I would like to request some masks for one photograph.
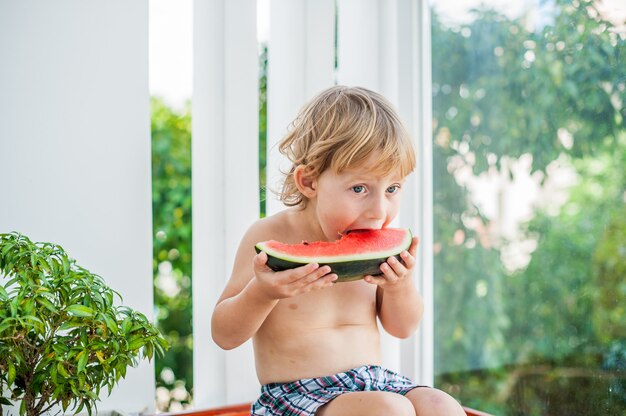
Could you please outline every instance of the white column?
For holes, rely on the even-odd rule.
[[[237,247],[245,231],[259,216],[258,159],[258,57],[256,35],[256,2],[252,0],[213,0],[194,2],[194,75],[192,129],[193,242],[194,374],[194,404],[199,408],[251,400],[259,393],[250,342],[227,354],[213,343],[210,332],[210,318],[216,301],[229,277]]]
[[[379,25],[377,46],[378,48],[378,60],[377,64],[378,72],[378,90],[382,94],[397,107],[399,106],[400,85],[399,74],[401,67],[399,52],[400,44],[410,44],[409,39],[403,38],[400,34],[400,20],[403,16],[399,15],[398,4],[398,0],[387,0],[378,2],[378,21]],[[402,87],[406,87],[405,83]]]
[[[338,8],[338,64],[337,79],[339,84],[365,87],[378,92],[380,87],[379,70],[380,64],[380,40],[379,27],[380,23],[379,8],[379,0],[337,0]]]
[[[306,101],[322,89],[332,86],[334,82],[334,21],[335,13],[333,0],[270,0],[270,35],[268,49],[268,69],[267,172],[267,214],[270,215],[282,209],[283,205],[269,189],[280,191],[281,176],[280,171],[288,170],[289,164],[278,151],[277,144],[286,133],[288,127]]]
[[[400,223],[404,226],[411,227],[420,238],[420,244],[418,252],[418,269],[416,275],[416,282],[425,302],[424,316],[416,334],[408,340],[401,343],[401,371],[410,376],[420,384],[433,385],[434,381],[434,339],[433,245],[433,235],[432,142],[432,95],[430,23],[430,12],[428,0],[398,0],[398,32],[399,36],[398,71],[399,86],[398,103],[400,115],[405,121],[414,141],[417,152],[417,164],[415,172],[405,186],[406,192],[400,214]]]
[[[398,53],[399,43],[406,40],[399,38],[398,18],[398,0],[338,0],[338,83],[353,86],[360,86],[380,92],[396,106],[400,87],[398,83],[399,59]]]
[[[305,5],[305,18],[304,27],[306,37],[304,71],[304,100],[308,100],[322,90],[334,85],[335,71],[335,0],[306,0]]]
[[[81,0],[43,1],[0,1],[0,177],[3,183],[0,198],[0,232],[21,231],[36,241],[58,242],[82,266],[102,276],[108,285],[123,295],[123,303],[153,317],[151,203],[151,162],[148,69],[148,1],[111,0],[106,2],[85,2]],[[108,398],[104,388],[98,410],[117,409],[127,412],[154,411],[154,365],[144,360],[138,368],[131,369]]]

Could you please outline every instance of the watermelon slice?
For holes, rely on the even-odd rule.
[[[387,228],[372,230],[357,230],[351,231],[344,235],[339,240],[332,242],[303,242],[299,244],[287,244],[272,240],[260,242],[255,247],[257,253],[264,251],[268,256],[267,266],[276,271],[280,271],[299,267],[305,264],[316,263],[320,265],[329,265],[334,273],[338,275],[337,282],[344,282],[362,279],[366,275],[381,275],[380,265],[390,257],[395,256],[400,260],[399,254],[410,247],[412,239],[412,235],[409,229]]]

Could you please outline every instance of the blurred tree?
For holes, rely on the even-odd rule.
[[[513,376],[518,385],[523,386],[524,393],[508,405],[510,410],[526,406],[526,414],[533,414],[531,409],[541,404],[544,414],[593,414],[601,409],[601,414],[620,414],[625,408],[623,398],[611,391],[611,384],[620,378],[626,383],[626,372],[604,364],[609,351],[625,339],[623,331],[625,321],[623,272],[626,268],[626,257],[618,251],[624,247],[623,214],[626,210],[624,198],[626,183],[623,167],[626,160],[626,134],[621,133],[618,146],[572,162],[579,176],[579,182],[570,189],[570,196],[555,214],[539,210],[523,231],[538,238],[537,247],[528,266],[510,277],[503,296],[512,301],[507,301],[507,314],[513,319],[517,317],[507,336],[507,347],[518,367]],[[577,400],[571,397],[580,397],[581,390],[585,399]]]
[[[604,20],[592,1],[556,1],[550,22],[539,28],[526,18],[511,19],[486,8],[476,9],[472,21],[456,25],[442,22],[435,13],[432,17],[434,162],[435,292],[435,356],[436,382],[468,404],[499,414],[569,414],[567,406],[581,405],[584,400],[611,413],[623,405],[607,397],[608,383],[604,382],[569,384],[560,375],[561,391],[543,377],[532,378],[535,388],[528,398],[531,407],[520,407],[518,384],[523,378],[524,365],[530,362],[534,370],[562,366],[584,367],[603,379],[602,361],[608,347],[615,344],[619,329],[606,330],[626,320],[619,294],[624,261],[620,246],[624,208],[624,128],[626,89],[626,42],[610,23]],[[532,160],[530,173],[544,185],[558,160],[578,171],[578,184],[570,190],[570,199],[557,212],[536,210],[534,219],[511,240],[499,223],[503,203],[495,217],[481,212],[466,184],[480,175],[498,179],[495,192],[500,203],[505,197],[504,191],[516,174],[512,169],[516,161],[526,158]],[[529,264],[518,271],[503,266],[504,250],[523,241],[537,242]],[[566,393],[577,389],[586,391],[579,401]]]
[[[183,407],[191,401],[189,393],[193,387],[192,342],[192,310],[191,281],[192,259],[191,188],[191,154],[190,107],[188,103],[180,114],[167,107],[161,99],[151,98],[152,127],[153,241],[153,266],[155,289],[154,295],[157,321],[158,327],[171,343],[171,347],[164,357],[156,360],[156,373],[157,387],[162,387],[174,393],[167,395],[161,393],[157,399],[161,410],[169,410],[175,402],[177,408]]]

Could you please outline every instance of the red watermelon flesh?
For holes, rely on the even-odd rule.
[[[380,274],[379,266],[391,256],[396,256],[400,259],[399,254],[410,247],[412,239],[411,230],[398,228],[388,228],[372,230],[354,230],[342,236],[339,240],[332,242],[319,241],[315,242],[305,242],[298,244],[287,244],[272,240],[261,242],[256,245],[256,252],[265,251],[268,255],[268,266],[277,271],[298,267],[304,264],[313,263],[330,266],[333,272],[339,276],[338,281],[344,281],[357,280],[368,274]]]

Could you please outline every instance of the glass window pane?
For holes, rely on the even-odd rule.
[[[500,415],[551,415],[584,414],[626,415],[626,214],[626,26],[618,2],[569,1],[477,2],[430,1],[432,6],[435,274],[435,383],[468,405]]]

